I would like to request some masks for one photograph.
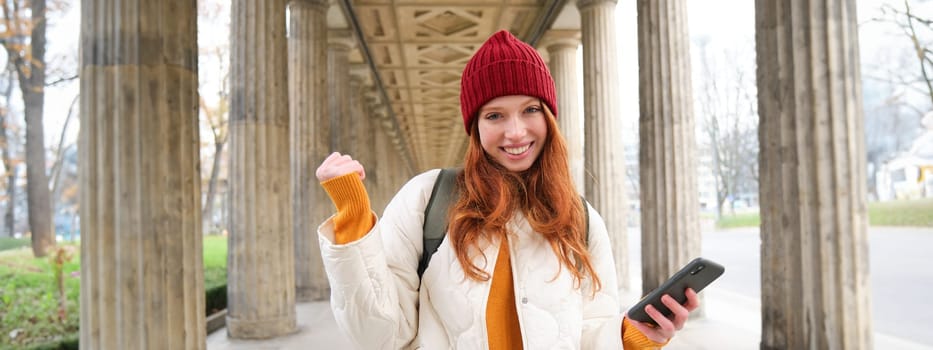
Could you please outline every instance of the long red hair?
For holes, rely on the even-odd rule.
[[[511,172],[500,165],[484,152],[480,141],[476,118],[473,123],[470,141],[464,160],[464,170],[457,178],[460,195],[448,214],[450,223],[448,236],[467,277],[477,281],[487,280],[491,277],[472,262],[471,252],[479,252],[479,241],[506,235],[506,223],[518,209],[524,214],[533,230],[545,237],[563,265],[573,276],[577,287],[586,275],[592,278],[595,293],[601,286],[587,250],[584,212],[580,198],[575,188],[569,170],[568,153],[565,141],[558,129],[555,118],[546,105],[542,103],[547,125],[547,135],[538,158],[529,169],[519,173]]]

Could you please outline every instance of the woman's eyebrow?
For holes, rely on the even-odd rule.
[[[524,107],[536,106],[540,106],[544,104],[543,103],[540,99],[530,99],[520,104]]]
[[[478,114],[481,115],[491,112],[497,111],[502,109],[503,108],[493,107],[484,107],[479,110]]]
[[[482,107],[479,111],[480,114],[486,113],[494,111],[498,111],[506,109],[506,107],[505,106],[493,105],[489,105],[491,106],[486,106]]]
[[[490,106],[486,106],[482,107],[479,111],[480,114],[489,112],[494,111],[507,109],[507,106],[492,105]],[[541,100],[536,98],[529,98],[529,99],[517,104],[523,107],[527,107],[533,105],[540,105],[544,103]]]

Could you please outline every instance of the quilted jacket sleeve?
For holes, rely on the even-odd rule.
[[[404,185],[388,205],[382,218],[378,219],[372,230],[360,239],[346,244],[334,244],[333,217],[324,222],[318,229],[319,238],[324,266],[331,286],[331,305],[338,325],[358,349],[399,349],[415,347],[418,328],[418,292],[420,280],[417,274],[417,268],[422,249],[422,235],[423,213],[439,170],[433,170],[417,176]]]

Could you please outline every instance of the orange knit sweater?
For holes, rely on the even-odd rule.
[[[522,336],[516,308],[512,271],[507,239],[500,244],[487,303],[486,316],[488,341],[490,350],[506,349],[522,349]],[[345,244],[358,240],[367,234],[375,224],[375,216],[372,212],[368,195],[357,173],[350,173],[321,183],[338,209],[334,221],[335,244]],[[625,320],[621,323],[624,349],[657,349],[667,344],[657,343],[649,339]]]

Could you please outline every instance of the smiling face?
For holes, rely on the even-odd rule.
[[[481,144],[484,150],[488,154],[498,163],[510,171],[519,172],[526,170],[532,165],[539,156],[544,145],[547,135],[547,124],[545,118],[544,107],[539,98],[521,95],[510,95],[492,99],[480,108],[478,116],[477,127]]]

